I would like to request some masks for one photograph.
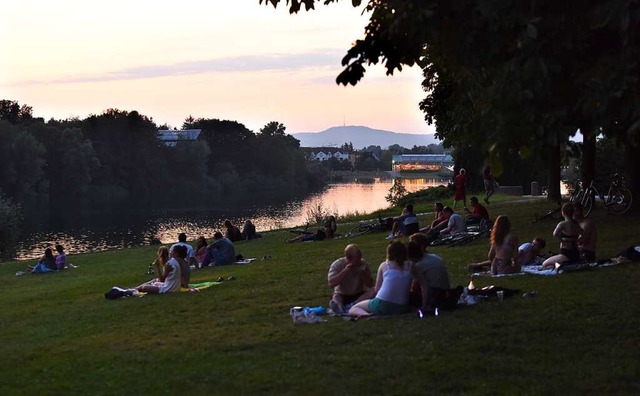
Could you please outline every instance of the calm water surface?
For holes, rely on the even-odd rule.
[[[191,240],[200,235],[211,238],[214,232],[221,229],[224,219],[228,219],[241,228],[246,219],[252,219],[258,231],[263,231],[306,224],[309,212],[320,205],[326,210],[339,216],[350,214],[366,214],[389,206],[385,198],[393,181],[376,179],[371,183],[348,183],[332,184],[322,192],[302,199],[275,206],[256,206],[241,210],[226,210],[222,209],[200,210],[163,211],[133,215],[129,214],[121,215],[111,213],[87,218],[65,218],[38,224],[31,224],[24,239],[20,244],[17,259],[31,259],[41,256],[46,247],[58,243],[63,244],[69,254],[124,248],[149,244],[152,239],[157,238],[163,243],[175,242],[180,232],[185,232]],[[447,183],[437,179],[403,179],[404,187],[411,192]]]

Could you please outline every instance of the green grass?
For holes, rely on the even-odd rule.
[[[323,324],[293,326],[288,309],[295,305],[326,305],[331,293],[325,282],[328,267],[348,242],[358,242],[374,271],[384,258],[386,242],[383,234],[369,234],[357,238],[287,245],[282,241],[293,234],[283,231],[267,233],[262,240],[238,243],[238,251],[246,257],[273,256],[271,260],[195,272],[194,282],[232,275],[237,279],[195,294],[185,293],[108,301],[102,295],[114,285],[134,286],[148,279],[145,270],[154,257],[156,246],[71,256],[71,262],[81,267],[58,274],[14,276],[27,262],[10,262],[0,265],[0,321],[2,325],[0,351],[0,394],[180,394],[415,394],[636,394],[640,393],[638,299],[640,292],[640,265],[634,264],[550,277],[479,278],[473,281],[479,287],[491,284],[539,292],[536,298],[513,297],[502,302],[490,302],[421,320],[411,314],[400,318],[349,322],[334,318]],[[609,216],[600,207],[592,215],[598,226],[599,257],[611,257],[640,236],[640,215]],[[554,206],[547,203],[509,203],[507,197],[490,204],[491,215],[508,214],[521,241],[531,240],[536,234],[548,238],[551,250],[559,250],[550,236],[556,221],[529,224],[534,215]],[[453,284],[468,284],[467,264],[486,258],[488,239],[481,239],[463,247],[433,249],[448,264]],[[349,226],[340,226],[338,232],[346,232]]]

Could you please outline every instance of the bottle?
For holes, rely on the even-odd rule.
[[[154,273],[153,266],[151,263],[148,267],[147,272],[147,274],[152,274]]]

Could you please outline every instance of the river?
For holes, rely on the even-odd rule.
[[[163,243],[176,242],[178,233],[185,232],[191,240],[200,235],[211,238],[215,230],[220,230],[224,219],[228,219],[241,228],[246,219],[251,219],[259,232],[281,228],[293,227],[306,224],[309,213],[320,205],[324,211],[342,216],[352,214],[365,214],[390,206],[385,199],[393,180],[376,178],[361,182],[355,182],[331,184],[323,191],[300,200],[295,200],[279,205],[257,205],[241,210],[228,210],[221,208],[206,210],[155,211],[149,213],[129,214],[107,213],[88,217],[76,216],[53,220],[49,219],[29,225],[25,237],[19,242],[17,259],[30,259],[39,257],[47,246],[58,243],[63,245],[69,254],[118,249],[149,244],[152,239],[158,239]],[[402,180],[408,193],[447,183],[437,179],[406,179]]]

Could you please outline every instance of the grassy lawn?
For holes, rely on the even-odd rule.
[[[236,279],[193,294],[184,293],[109,301],[102,296],[114,285],[131,287],[150,279],[145,272],[158,247],[147,247],[73,256],[69,260],[80,267],[57,274],[14,276],[27,262],[10,262],[0,265],[0,336],[0,394],[196,394],[536,394],[640,394],[640,325],[638,299],[640,295],[640,265],[632,264],[549,277],[527,275],[507,278],[480,278],[473,281],[478,288],[490,284],[539,292],[535,298],[514,297],[501,302],[489,302],[420,320],[413,314],[398,318],[349,322],[334,318],[317,325],[293,325],[288,312],[293,305],[326,306],[331,295],[325,279],[330,263],[341,255],[346,243],[359,243],[374,271],[384,258],[386,243],[383,234],[371,234],[348,239],[286,245],[282,241],[293,234],[282,231],[267,233],[262,240],[237,243],[237,250],[246,257],[272,256],[271,260],[198,271],[192,277],[195,282],[233,275]],[[640,242],[640,215],[612,216],[599,207],[591,215],[598,227],[598,258],[610,257],[629,244]],[[491,215],[508,214],[522,243],[539,235],[547,238],[550,250],[559,251],[551,233],[557,221],[549,220],[531,225],[532,216],[554,206],[545,202],[511,203],[503,197],[490,204]],[[488,238],[460,247],[432,249],[446,261],[454,285],[469,283],[466,264],[484,259],[488,250]],[[416,212],[426,212],[430,205],[421,205]],[[350,227],[344,225],[337,231],[346,232]],[[431,220],[422,216],[422,225]]]

